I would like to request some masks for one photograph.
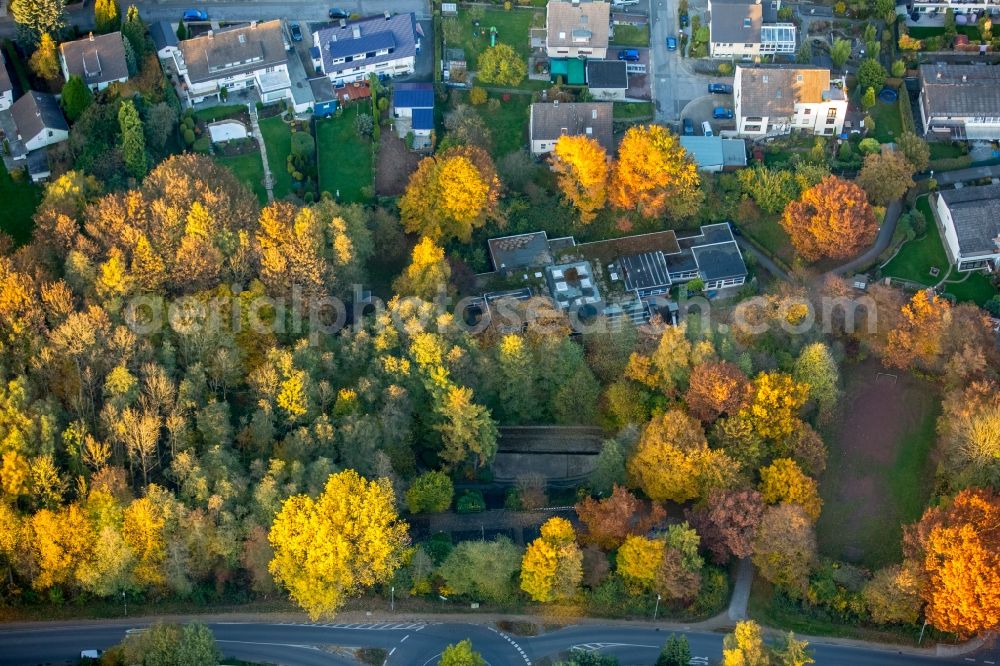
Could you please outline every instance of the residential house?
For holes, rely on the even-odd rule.
[[[919,97],[919,106],[925,135],[944,139],[971,140],[1000,140],[1000,66],[982,64],[966,65],[926,64],[920,66],[921,91]]]
[[[13,104],[11,110],[12,117],[17,129],[18,138],[24,145],[27,151],[37,150],[69,139],[69,128],[56,99],[53,95],[29,90]]]
[[[0,51],[0,111],[9,110],[14,101],[13,88],[13,84],[6,66],[6,59],[3,53]]]
[[[608,101],[624,101],[627,95],[628,81],[627,63],[619,60],[587,60],[586,67],[587,86],[593,99]]]
[[[697,164],[700,171],[711,172],[732,171],[747,166],[747,161],[746,147],[744,139],[731,139],[718,136],[680,136],[680,143]]]
[[[398,118],[413,118],[414,111],[420,109],[434,110],[434,94],[433,83],[398,83],[393,86],[392,97],[393,117]]]
[[[317,73],[323,73],[338,86],[347,83],[365,81],[372,73],[382,78],[412,74],[415,69],[415,59],[420,50],[422,30],[417,22],[413,13],[391,15],[388,11],[383,15],[352,22],[341,20],[339,24],[321,29],[313,34],[313,46],[310,51]]]
[[[715,290],[744,284],[748,273],[740,250],[728,222],[701,226],[700,233],[693,236],[668,238],[667,248],[624,256],[614,262],[611,277],[613,281],[623,280],[626,290],[641,298],[668,292],[671,286],[701,279],[706,290]]]
[[[943,190],[934,195],[935,215],[945,239],[945,247],[950,261],[960,272],[981,269],[996,271],[1000,266],[1000,185],[993,184],[949,190]]]
[[[604,60],[607,55],[610,32],[610,3],[601,1],[582,2],[578,0],[550,0],[546,7],[546,51],[549,58],[575,58]]]
[[[978,14],[987,13],[995,15],[1000,12],[1000,3],[996,0],[909,0],[907,4],[910,11],[918,13],[943,14],[950,8],[956,16],[963,14]]]
[[[529,128],[531,153],[536,156],[547,154],[553,150],[558,139],[564,135],[584,135],[596,139],[609,154],[613,153],[615,147],[613,135],[613,104],[601,102],[595,103],[556,103],[536,103],[531,105]]]
[[[221,91],[254,89],[265,104],[292,98],[287,52],[280,20],[262,21],[216,31],[182,41],[172,56],[177,70],[183,79],[183,88],[189,105],[193,105],[212,98],[221,99]]]
[[[796,26],[792,23],[779,21],[777,14],[781,6],[781,0],[709,0],[708,5],[710,37],[709,48],[712,58],[736,58],[750,61],[764,55],[796,53]]]
[[[62,43],[60,47],[60,62],[64,80],[68,80],[72,76],[79,76],[90,89],[95,92],[106,89],[111,83],[123,83],[128,80],[129,76],[122,33],[118,31],[102,35],[91,34],[83,39]]]
[[[337,94],[331,81],[326,76],[320,76],[308,80],[314,98],[313,115],[319,117],[329,117],[335,112],[338,104]]]
[[[794,129],[820,135],[839,135],[842,131],[847,112],[848,105],[844,80],[832,80],[828,69],[804,66],[767,66],[743,67],[737,66],[734,85],[735,118],[738,135],[748,137],[788,134]]]
[[[149,25],[149,32],[155,48],[158,57],[163,60],[167,60],[173,58],[174,54],[178,47],[179,43],[176,33],[171,23],[164,21],[157,21]]]

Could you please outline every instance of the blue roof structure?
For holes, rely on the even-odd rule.
[[[396,83],[393,88],[393,108],[432,109],[434,106],[434,92],[432,83]]]
[[[328,52],[331,58],[339,58],[375,52],[387,49],[395,49],[396,41],[392,32],[378,32],[373,34],[365,35],[355,39],[332,41],[329,45]]]
[[[412,128],[415,130],[430,130],[434,128],[433,109],[421,108],[415,108],[412,113]]]

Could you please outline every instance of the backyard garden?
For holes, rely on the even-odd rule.
[[[319,190],[335,195],[339,191],[339,201],[354,203],[367,202],[372,196],[372,155],[371,140],[357,131],[356,118],[370,107],[361,101],[341,108],[341,112],[329,118],[316,120],[315,125],[319,155]]]

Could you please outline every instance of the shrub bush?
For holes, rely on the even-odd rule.
[[[192,148],[195,152],[199,153],[208,154],[211,150],[211,142],[209,136],[204,136],[193,142]]]
[[[456,506],[456,510],[460,514],[476,513],[486,510],[486,505],[481,491],[471,490],[465,492],[459,499]]]
[[[454,492],[452,480],[445,473],[438,471],[431,471],[417,477],[405,494],[405,500],[410,513],[437,513],[446,511],[450,508]]]

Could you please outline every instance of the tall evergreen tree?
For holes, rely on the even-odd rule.
[[[119,6],[117,0],[95,0],[94,8],[95,30],[101,33],[109,33],[118,30],[120,26],[121,15]]]
[[[11,0],[9,7],[10,13],[18,25],[30,32],[36,41],[45,33],[58,34],[66,24],[65,5],[65,0]]]
[[[79,76],[73,74],[62,88],[61,104],[67,118],[71,122],[75,122],[82,114],[90,104],[92,100],[92,94],[90,90]]]
[[[145,176],[147,169],[147,161],[145,139],[142,123],[134,103],[130,100],[124,100],[119,109],[118,117],[121,134],[121,147],[127,171],[136,179],[140,179]]]
[[[126,12],[125,19],[121,25],[121,29],[123,36],[129,43],[132,47],[138,60],[142,60],[148,53],[146,34],[146,28],[140,16],[138,9],[135,5],[130,5]]]

